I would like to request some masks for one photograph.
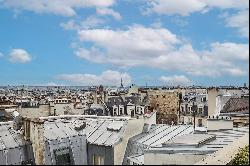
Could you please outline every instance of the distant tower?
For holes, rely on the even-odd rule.
[[[121,86],[123,89],[123,81],[121,76]]]

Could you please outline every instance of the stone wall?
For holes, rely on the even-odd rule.
[[[148,93],[149,97],[150,107],[156,110],[157,110],[157,124],[163,123],[166,124],[172,124],[172,120],[174,124],[177,124],[178,120],[178,116],[179,100],[178,93],[176,92],[172,92],[162,91],[156,90],[158,91],[149,91]]]

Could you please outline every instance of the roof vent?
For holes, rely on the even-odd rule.
[[[151,127],[151,125],[149,124],[144,124],[143,131],[143,133],[148,133]]]
[[[80,131],[86,128],[86,123],[84,122],[81,123],[83,124],[77,124],[74,129],[77,131]]]
[[[108,130],[114,131],[118,131],[122,128],[123,124],[123,122],[121,121],[113,121],[115,122],[111,122],[107,127]]]

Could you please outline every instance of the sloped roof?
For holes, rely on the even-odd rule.
[[[0,165],[20,165],[24,162],[29,160],[33,160],[33,156],[31,144],[30,142],[25,141],[21,133],[14,130],[13,127],[13,122],[1,122],[0,125]]]
[[[67,120],[63,119],[59,119],[55,121],[52,120],[48,122],[45,122],[45,137],[47,140],[51,140],[65,138],[69,136],[80,135],[85,135],[86,133],[87,141],[88,143],[98,145],[108,146],[112,146],[119,142],[123,136],[125,130],[127,126],[127,120],[103,119],[99,118],[100,119],[94,119],[90,118],[82,119],[77,118],[75,119]],[[85,124],[85,125],[82,129],[77,131],[76,128],[79,128],[79,124]]]
[[[92,121],[87,123],[86,132],[87,130],[87,139],[88,143],[97,145],[112,146],[119,142],[122,138],[128,122],[126,120],[122,121],[118,121],[110,120],[106,119],[108,120],[97,120],[99,121],[91,120]],[[118,124],[118,123],[120,124],[116,127],[114,126]]]
[[[108,98],[108,102],[107,103],[108,107],[112,107],[114,105],[124,105],[125,104],[122,98],[123,97],[117,96],[119,97],[114,97]]]
[[[227,103],[226,103],[221,111],[221,113],[239,112],[241,112],[247,110],[248,114],[249,112],[249,98],[232,98],[228,100]]]

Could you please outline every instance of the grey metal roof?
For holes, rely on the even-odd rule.
[[[87,132],[87,139],[88,143],[92,144],[108,146],[112,146],[119,142],[122,137],[127,126],[127,121],[125,120],[121,121],[117,121],[112,119],[105,119],[107,120],[92,121],[92,123],[86,123],[88,124],[86,128]]]
[[[163,124],[154,124],[150,126],[149,125],[149,130],[146,130],[142,133],[131,138],[129,140],[125,154],[124,161],[123,159],[123,164],[129,164],[129,158],[132,156],[139,155],[143,155],[145,150],[154,147],[161,147],[163,143],[177,136],[182,135],[193,133],[193,126],[188,125],[186,126],[171,126]],[[149,132],[144,132],[146,131],[148,131]]]
[[[12,122],[9,122],[5,123],[0,123],[0,165],[20,165],[24,162],[28,162],[32,163],[32,160],[34,163],[34,159],[32,150],[31,143],[24,140],[22,135],[18,132],[13,129],[13,124]]]
[[[108,102],[107,103],[108,107],[111,107],[115,105],[125,105],[125,104],[122,97],[118,96],[116,97],[112,97],[108,98]]]
[[[58,120],[52,121],[48,121],[44,123],[44,129],[45,127],[44,134],[45,139],[50,140],[66,138],[75,136],[76,135],[81,135],[85,134],[85,130],[81,131],[80,132],[75,129],[76,126],[82,122],[83,122],[83,120],[79,120],[76,124],[74,119],[68,120],[64,119],[60,119]]]
[[[218,150],[226,146],[237,139],[238,139],[247,133],[249,133],[249,127],[235,128],[233,130],[219,131],[208,132],[204,134],[193,134],[193,126],[170,126],[159,124],[161,125],[151,125],[148,131],[133,137],[129,141],[126,151],[124,159],[123,164],[129,164],[129,160],[138,163],[140,162],[136,156],[142,156],[146,153],[164,153],[169,154],[178,153],[201,154],[205,155],[213,153]],[[163,144],[169,145],[167,146]]]
[[[77,119],[65,120],[60,119],[53,121],[49,121],[45,122],[45,128],[44,135],[47,140],[53,140],[58,139],[67,138],[71,136],[82,134],[86,134],[87,140],[88,143],[97,145],[112,146],[119,142],[123,135],[128,123],[126,119],[121,120],[109,119],[97,119],[87,118],[83,119],[75,118]],[[86,124],[85,128],[80,131],[76,131],[75,127],[82,123]]]
[[[24,144],[23,142],[17,141],[15,140],[17,140],[17,136],[14,136],[14,135],[19,133],[14,132],[14,129],[12,133],[10,132],[12,124],[11,126],[11,124],[7,124],[5,125],[0,125],[0,141],[2,145],[3,146],[0,146],[0,148],[0,150],[6,149],[20,147],[18,146],[23,146]],[[5,148],[1,148],[1,147],[3,147]]]
[[[187,153],[198,154],[196,153],[203,154],[207,154],[212,153],[224,147],[238,139],[247,133],[249,133],[249,127],[244,127],[240,128],[234,128],[233,130],[219,131],[207,132],[209,133],[204,134],[204,136],[193,134],[193,140],[187,139],[189,140],[186,140],[187,136],[182,136],[174,138],[171,142],[172,142],[173,146],[165,147],[154,147],[147,150],[147,152],[151,152],[158,153],[156,152],[163,153]],[[199,139],[207,138],[212,135],[216,137],[216,138],[204,143],[203,146],[189,146],[190,142],[199,141]],[[174,143],[178,144],[182,141],[183,145],[184,146],[175,146]]]
[[[177,146],[183,146],[181,145],[188,146],[196,146],[196,147],[205,142],[210,141],[214,139],[215,139],[215,135],[205,134],[188,134],[184,135],[178,136],[177,137],[164,143],[163,144],[164,147],[169,146],[167,147],[172,146],[170,147]]]
[[[158,124],[160,125],[152,125],[148,132],[147,133],[143,133],[132,138],[132,141],[135,141],[151,147],[156,146],[161,146],[161,144],[179,135],[183,135],[192,133],[193,131],[193,126],[188,125],[186,126],[170,126],[162,124]]]

